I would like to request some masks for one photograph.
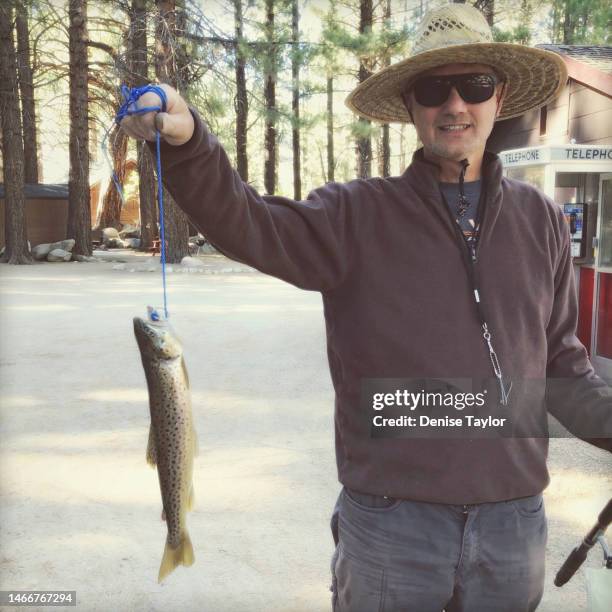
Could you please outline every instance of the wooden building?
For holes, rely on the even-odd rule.
[[[496,124],[486,147],[500,155],[506,175],[536,185],[564,209],[570,228],[580,308],[578,335],[589,351],[591,359],[600,375],[612,381],[612,47],[577,45],[537,45],[541,48],[560,54],[567,66],[569,77],[567,84],[559,96],[542,108]]]
[[[66,234],[68,214],[68,184],[25,184],[25,210],[27,237],[32,247],[39,244],[57,242],[67,238]],[[5,205],[4,186],[0,183],[0,247],[5,246]]]
[[[33,247],[39,244],[57,242],[71,237],[66,235],[67,229],[69,188],[67,184],[25,184],[25,215],[27,239]],[[0,249],[5,245],[5,206],[4,185],[0,182]],[[99,196],[95,185],[90,188],[90,205],[91,213],[95,214],[95,207]]]

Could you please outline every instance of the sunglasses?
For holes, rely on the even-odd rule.
[[[458,93],[465,102],[472,104],[482,103],[488,100],[494,95],[496,85],[499,81],[495,75],[486,73],[468,73],[464,74],[429,76],[419,77],[411,87],[418,105],[429,107],[441,106],[449,97],[452,87],[456,88]]]

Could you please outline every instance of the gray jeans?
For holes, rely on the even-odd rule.
[[[362,494],[342,488],[332,515],[331,526],[336,548],[332,560],[332,608],[334,612],[482,612],[529,612],[536,609],[542,597],[544,586],[547,524],[542,494],[510,501],[466,506],[396,500]]]

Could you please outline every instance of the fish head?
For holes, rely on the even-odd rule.
[[[166,321],[149,321],[135,316],[133,320],[135,336],[142,356],[152,358],[167,360],[175,359],[181,356],[183,351],[181,343],[169,325]]]

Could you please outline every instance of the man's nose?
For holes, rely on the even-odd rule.
[[[443,105],[441,109],[442,111],[453,114],[458,114],[458,113],[467,111],[468,107],[467,103],[463,99],[458,92],[455,86],[452,86],[448,97],[446,101]]]

